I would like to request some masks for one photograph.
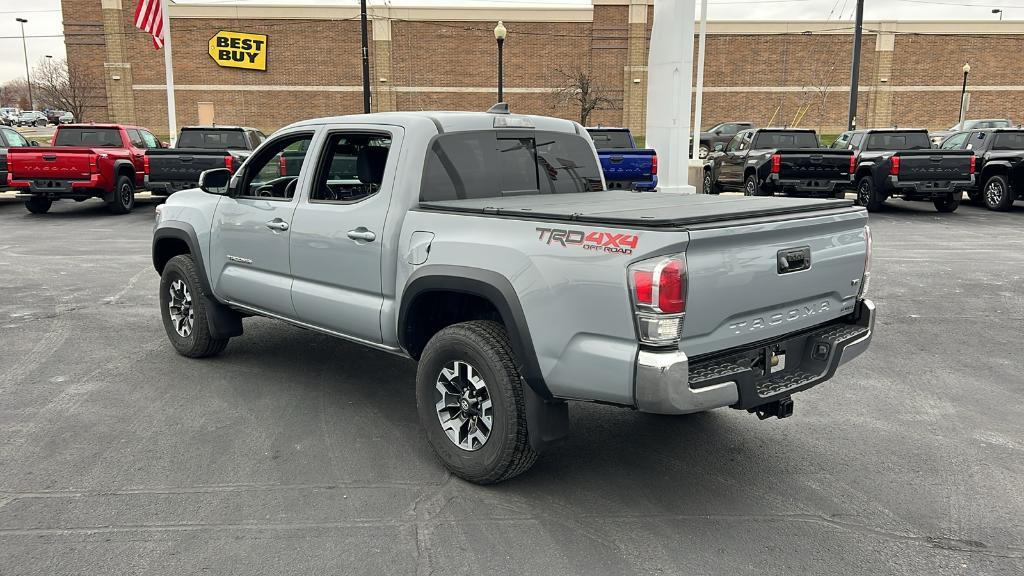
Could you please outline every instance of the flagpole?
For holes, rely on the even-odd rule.
[[[174,82],[172,62],[171,32],[168,0],[160,0],[162,5],[161,10],[163,25],[163,31],[164,43],[163,47],[164,55],[166,80],[169,135],[169,139],[172,147],[175,145],[177,136],[176,113],[174,90]]]

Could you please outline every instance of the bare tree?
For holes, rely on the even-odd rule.
[[[37,64],[33,73],[33,85],[38,94],[36,98],[40,108],[45,107],[68,111],[74,115],[76,121],[83,121],[87,95],[90,87],[88,78],[84,72],[76,67],[70,66],[66,59],[44,58]]]
[[[17,107],[27,109],[28,93],[26,80],[22,79],[16,79],[7,82],[0,86],[0,105],[7,107]],[[22,106],[23,100],[27,105]]]
[[[603,88],[596,82],[587,70],[577,67],[574,71],[568,72],[558,69],[558,73],[562,76],[561,86],[553,91],[554,105],[567,105],[571,104],[579,108],[579,122],[586,126],[592,111],[608,108],[614,101],[608,96]]]

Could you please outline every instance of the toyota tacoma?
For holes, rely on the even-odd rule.
[[[766,418],[791,416],[794,395],[832,378],[839,366],[865,351],[872,337],[876,308],[867,298],[871,244],[866,211],[845,200],[726,197],[606,190],[596,151],[583,126],[567,120],[510,114],[499,106],[488,113],[385,113],[306,120],[271,135],[234,173],[222,168],[203,172],[199,189],[178,192],[157,210],[151,256],[160,279],[160,315],[170,343],[181,355],[195,358],[216,355],[243,332],[243,317],[265,316],[418,361],[415,386],[418,414],[427,439],[445,466],[468,481],[490,484],[518,475],[568,432],[568,401],[590,401],[674,416],[728,406]],[[279,165],[286,154],[293,160],[283,176]]]

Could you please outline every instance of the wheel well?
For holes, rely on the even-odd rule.
[[[751,167],[747,167],[744,172],[744,181],[752,175],[756,175],[756,171],[755,168]]]
[[[191,253],[188,244],[180,238],[168,237],[159,240],[154,247],[153,254],[154,265],[158,273],[162,273],[163,269],[169,260],[174,257],[179,255]]]
[[[856,171],[855,176],[855,180],[859,181],[863,177],[871,175],[871,171],[870,167],[862,167]]]
[[[983,171],[981,175],[981,181],[982,183],[992,176],[999,174],[1004,176],[1008,174],[1008,170],[1006,166],[998,165],[986,167]]]
[[[118,166],[115,174],[119,177],[123,175],[130,178],[134,178],[134,169],[131,165],[127,164],[122,164]]]
[[[444,290],[426,292],[417,295],[406,311],[401,340],[408,353],[417,360],[429,340],[438,332],[446,327],[457,323],[475,320],[490,320],[503,324],[503,320],[496,306],[490,300],[475,294]]]

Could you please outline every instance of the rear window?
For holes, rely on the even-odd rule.
[[[420,201],[432,201],[487,198],[514,195],[561,194],[602,190],[601,170],[590,144],[579,135],[539,131],[503,130],[454,133],[438,136],[427,151],[420,195]]]
[[[596,148],[599,149],[632,149],[634,148],[627,131],[588,130]]]
[[[72,127],[74,128],[62,128],[58,129],[54,145],[59,146],[117,147],[122,147],[122,141],[120,131],[115,128]]]
[[[247,147],[242,130],[183,130],[176,146],[180,148],[230,149],[243,149]]]
[[[804,149],[819,148],[820,145],[815,134],[810,132],[762,132],[758,133],[751,148],[756,149]]]
[[[867,139],[865,149],[871,151],[904,150],[930,149],[931,145],[927,133],[923,132],[880,132],[870,134]]]
[[[1024,150],[1024,132],[997,132],[994,136],[992,147],[993,150]]]

